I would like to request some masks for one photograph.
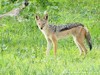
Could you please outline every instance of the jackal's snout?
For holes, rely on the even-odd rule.
[[[43,28],[44,27],[39,28],[42,30]]]

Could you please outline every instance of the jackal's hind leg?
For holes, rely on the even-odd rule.
[[[82,50],[86,56],[87,53],[87,50],[84,45],[83,42],[83,40],[81,39],[77,39],[77,40],[79,44],[82,49]]]
[[[84,52],[84,56],[85,55],[87,54],[87,50],[84,44],[84,41],[86,32],[83,27],[82,29],[79,36],[78,37],[78,41],[81,47]]]
[[[84,51],[84,55],[86,55],[87,54],[87,50],[83,43],[81,43],[82,48]]]
[[[84,54],[83,53],[83,51],[78,41],[74,36],[73,38],[75,43],[80,51],[80,55]]]

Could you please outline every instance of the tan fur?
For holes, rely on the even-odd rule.
[[[46,55],[48,55],[51,48],[51,44],[53,44],[54,51],[54,55],[56,55],[57,49],[57,41],[62,38],[67,36],[72,35],[75,43],[79,49],[80,51],[81,56],[84,51],[84,54],[87,54],[87,49],[85,47],[83,42],[84,42],[85,37],[87,33],[87,29],[81,26],[79,26],[72,28],[68,30],[66,30],[59,32],[54,32],[52,28],[49,27],[48,22],[48,14],[45,14],[44,18],[41,19],[40,16],[37,15],[36,17],[36,21],[39,28],[44,35],[47,41],[47,46]]]

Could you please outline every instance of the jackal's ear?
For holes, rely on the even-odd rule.
[[[48,14],[45,14],[44,19],[47,20],[48,20]]]
[[[37,14],[35,17],[36,20],[39,20],[40,18]]]

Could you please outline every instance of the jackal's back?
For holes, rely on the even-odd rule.
[[[54,32],[59,32],[67,30],[80,26],[84,27],[84,25],[80,23],[69,23],[71,24],[62,25],[56,26],[58,25],[49,25],[49,28]]]

